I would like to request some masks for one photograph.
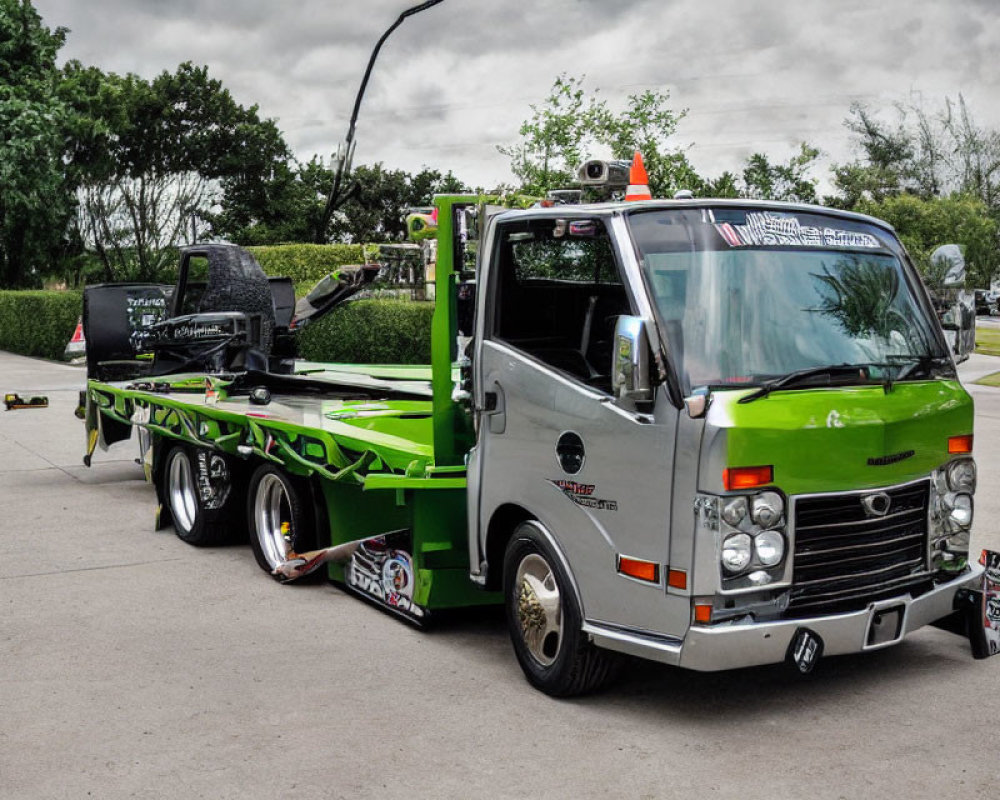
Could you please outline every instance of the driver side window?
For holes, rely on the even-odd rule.
[[[602,221],[590,219],[549,219],[508,223],[498,231],[497,286],[493,336],[572,378],[609,393],[611,389],[612,344],[616,317],[633,312],[608,233]]]

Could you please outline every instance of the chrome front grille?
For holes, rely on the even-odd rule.
[[[911,591],[916,592],[929,581],[927,557],[929,480],[887,489],[797,498],[794,503],[794,566],[789,606],[785,616],[820,615],[860,609],[872,601]],[[870,500],[864,500],[876,494],[888,496]]]

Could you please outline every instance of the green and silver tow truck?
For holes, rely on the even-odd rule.
[[[436,197],[436,300],[429,367],[295,363],[287,340],[302,323],[280,319],[289,306],[274,293],[273,313],[198,308],[197,296],[219,296],[218,288],[102,287],[89,291],[87,421],[90,449],[123,439],[137,426],[149,479],[155,484],[164,523],[195,545],[248,536],[261,567],[286,581],[319,568],[341,586],[419,625],[442,609],[504,603],[516,657],[531,684],[555,696],[590,691],[605,683],[629,654],[703,671],[787,661],[807,673],[821,657],[884,648],[931,622],[970,635],[978,656],[996,650],[996,587],[968,552],[977,472],[972,456],[973,412],[923,285],[891,227],[875,219],[811,206],[690,199],[502,210],[468,195]],[[108,325],[117,346],[96,346]]]

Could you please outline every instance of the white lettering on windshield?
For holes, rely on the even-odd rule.
[[[731,247],[755,246],[838,247],[881,249],[881,244],[875,236],[865,233],[834,228],[803,225],[797,217],[769,212],[748,212],[745,224],[721,223],[715,225],[716,230]]]

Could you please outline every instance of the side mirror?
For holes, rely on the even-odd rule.
[[[647,403],[653,401],[653,391],[650,378],[650,347],[645,321],[641,318],[629,316],[620,316],[616,322],[612,360],[612,392],[617,399],[627,401],[631,404]]]
[[[946,288],[956,288],[964,286],[966,275],[966,263],[960,246],[955,244],[944,244],[932,252],[931,257],[932,272],[939,277],[940,285]]]

